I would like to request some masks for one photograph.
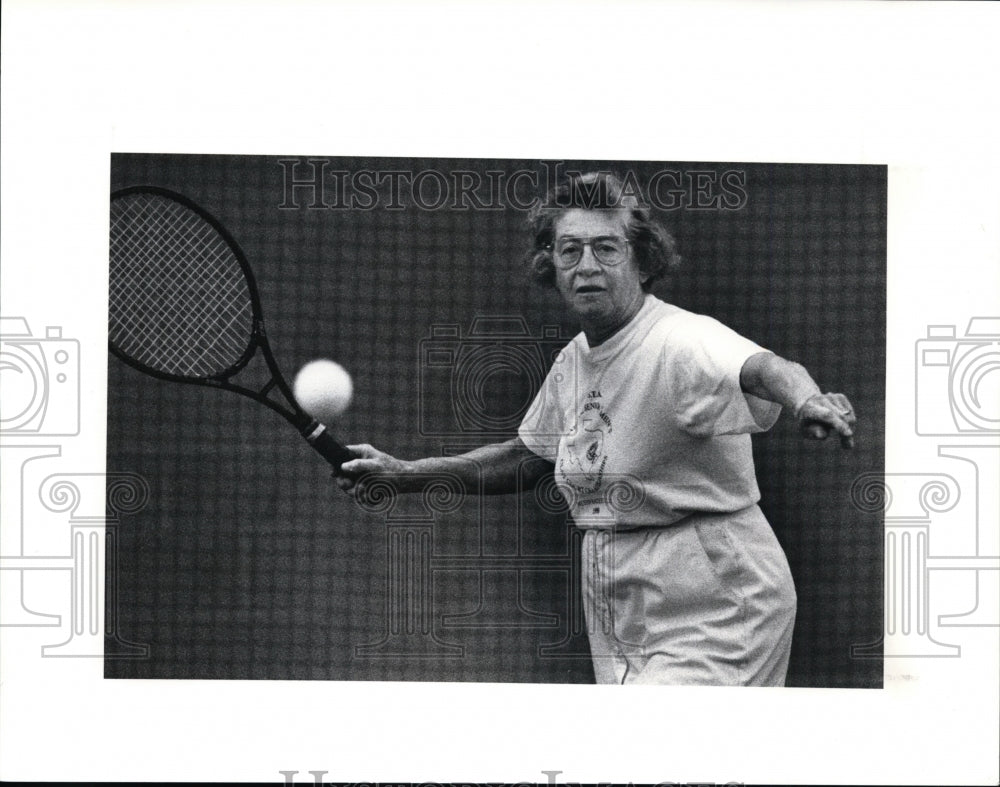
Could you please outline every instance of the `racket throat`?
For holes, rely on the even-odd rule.
[[[259,396],[263,397],[267,397],[270,392],[277,384],[276,379],[272,377],[265,385],[260,388],[258,392]]]
[[[257,389],[254,398],[270,406],[288,417],[289,414],[286,409],[290,404],[293,412],[297,409],[293,394],[284,382],[271,359],[265,357],[264,360],[267,364],[271,376],[261,387]],[[292,421],[298,429],[304,433],[306,426],[313,421],[312,417],[305,414],[301,414]]]

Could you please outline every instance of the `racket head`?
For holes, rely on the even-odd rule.
[[[259,295],[252,270],[236,241],[212,215],[181,194],[160,187],[134,186],[111,194],[109,261],[109,347],[112,353],[138,370],[163,379],[186,382],[223,382],[247,365],[264,336]]]

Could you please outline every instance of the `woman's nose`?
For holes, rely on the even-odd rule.
[[[593,252],[592,245],[588,243],[584,247],[578,266],[579,270],[600,270],[601,266]]]

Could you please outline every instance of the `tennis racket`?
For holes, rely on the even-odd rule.
[[[280,371],[266,336],[259,296],[252,270],[235,240],[214,217],[186,197],[162,188],[139,186],[114,192],[111,197],[110,226],[109,351],[132,367],[160,379],[219,388],[241,394],[263,404],[286,418],[316,451],[339,471],[341,464],[356,457],[332,437],[326,427],[301,408]],[[242,385],[232,380],[260,353],[270,377],[261,385]]]

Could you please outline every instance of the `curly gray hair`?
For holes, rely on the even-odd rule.
[[[649,291],[653,283],[678,267],[681,261],[674,238],[652,215],[650,209],[641,203],[633,192],[624,190],[624,182],[614,174],[606,172],[579,173],[571,172],[546,195],[535,203],[528,215],[528,222],[533,238],[533,245],[526,255],[531,277],[541,286],[555,286],[555,268],[553,260],[554,229],[557,221],[565,212],[573,209],[596,210],[627,210],[626,232],[628,241],[635,254],[640,273],[644,275],[643,290]]]

